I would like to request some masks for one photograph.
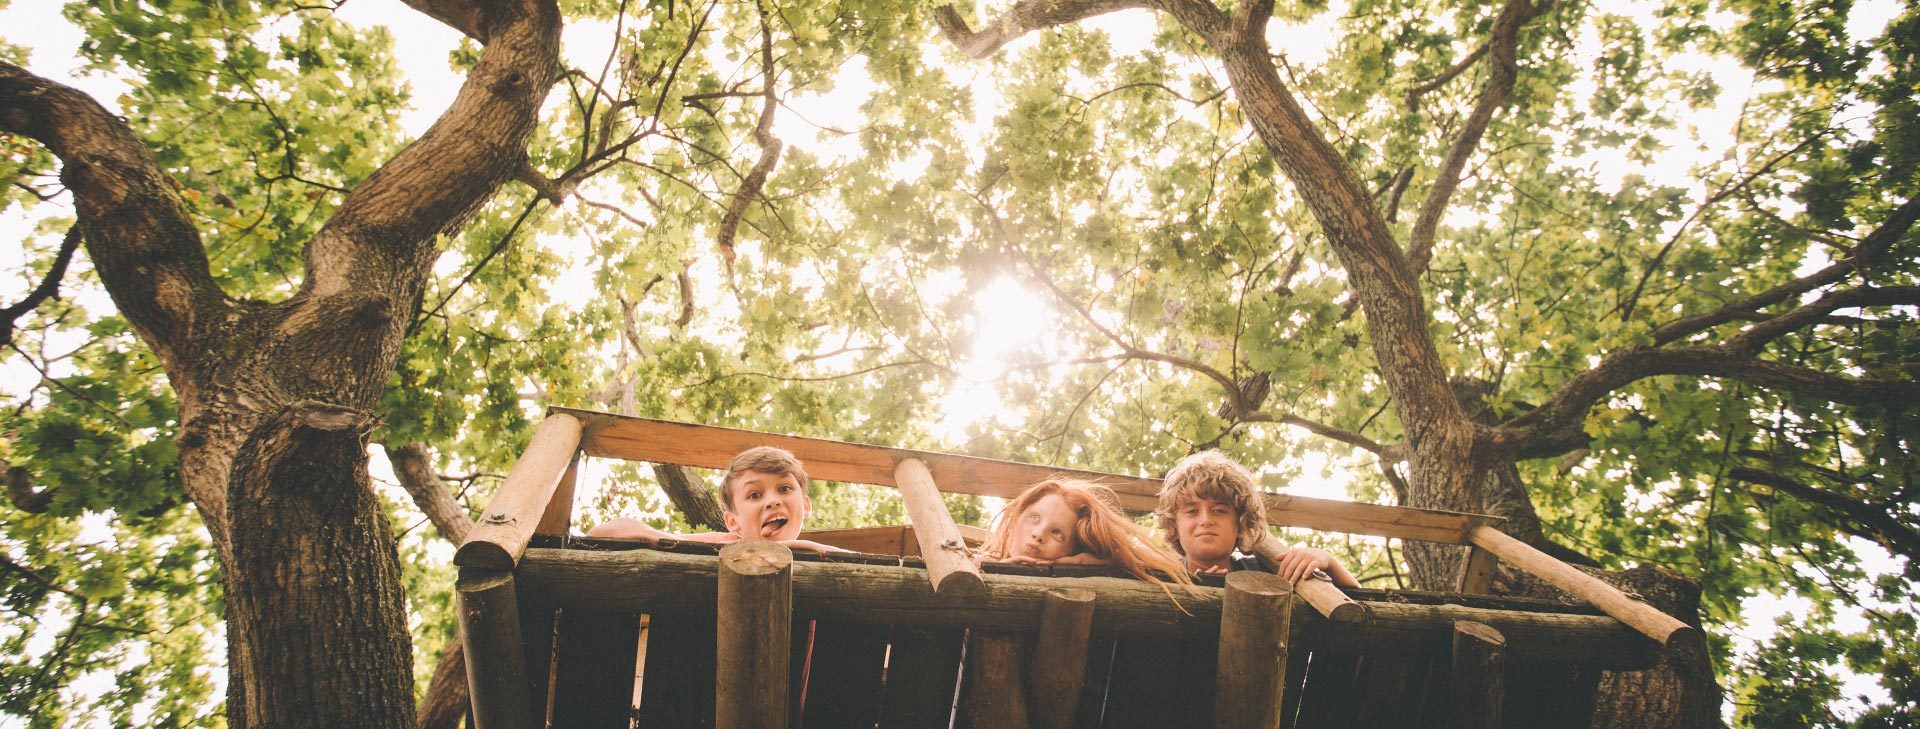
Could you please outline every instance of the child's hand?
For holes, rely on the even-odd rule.
[[[1053,561],[1054,564],[1071,564],[1094,565],[1103,565],[1110,564],[1110,560],[1098,557],[1088,551],[1070,555]]]
[[[1216,565],[1214,566],[1203,567],[1192,571],[1196,574],[1227,574],[1232,568],[1227,565]]]
[[[1315,548],[1299,547],[1283,552],[1279,557],[1276,564],[1276,574],[1289,582],[1296,583],[1309,576],[1316,570],[1333,570],[1338,563],[1327,551]]]
[[[594,527],[585,534],[590,538],[606,538],[635,540],[651,545],[664,538],[671,538],[671,535],[632,518],[620,517]]]

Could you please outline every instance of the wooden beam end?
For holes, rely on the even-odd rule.
[[[499,545],[492,542],[480,541],[472,541],[461,545],[456,552],[454,562],[456,566],[495,570],[512,570],[515,566],[516,558]]]
[[[983,579],[978,573],[957,570],[945,576],[935,588],[935,592],[943,597],[954,598],[985,598],[989,591]]]

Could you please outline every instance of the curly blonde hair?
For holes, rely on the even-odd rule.
[[[1100,499],[1092,483],[1068,479],[1050,479],[1028,487],[1001,511],[994,521],[992,533],[986,545],[991,559],[1003,559],[1012,553],[1013,525],[1023,511],[1049,495],[1060,495],[1075,515],[1070,554],[1089,553],[1121,568],[1129,574],[1165,588],[1165,581],[1154,573],[1155,569],[1181,584],[1192,583],[1183,564],[1177,559],[1152,545],[1150,532],[1123,517]]]
[[[733,493],[734,480],[745,472],[754,471],[784,476],[791,475],[802,490],[806,488],[809,479],[800,460],[791,452],[777,447],[761,446],[742,451],[732,460],[719,488],[720,500],[725,511],[734,512]]]
[[[1237,517],[1236,549],[1251,554],[1255,545],[1268,530],[1264,506],[1254,485],[1253,477],[1248,469],[1217,451],[1208,450],[1192,454],[1183,459],[1170,470],[1164,479],[1154,514],[1162,536],[1175,552],[1185,557],[1185,551],[1178,538],[1175,513],[1183,503],[1205,498],[1231,505]]]

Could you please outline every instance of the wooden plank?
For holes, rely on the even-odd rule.
[[[1366,699],[1361,692],[1361,657],[1315,650],[1309,657],[1304,678],[1300,685],[1293,726],[1299,729],[1339,728],[1353,725],[1358,706]]]
[[[1033,726],[1043,729],[1066,729],[1072,725],[1087,666],[1087,650],[1095,604],[1095,594],[1086,590],[1054,590],[1047,593],[1037,636],[1037,645],[1030,663],[1030,708]]]
[[[1588,601],[1608,614],[1656,641],[1666,645],[1676,637],[1685,637],[1697,632],[1694,628],[1644,603],[1629,597],[1613,586],[1561,562],[1490,526],[1480,526],[1471,532],[1472,542],[1514,565],[1581,599]]]
[[[801,538],[835,546],[861,553],[905,557],[920,557],[920,551],[918,541],[911,526],[900,525],[804,531]],[[977,547],[984,544],[989,535],[988,531],[974,526],[956,524],[956,530],[969,547]]]
[[[547,725],[552,697],[554,652],[554,636],[557,614],[551,602],[544,594],[528,589],[522,584],[517,587],[517,594],[527,690],[530,701],[530,726],[541,727]]]
[[[536,533],[566,536],[570,533],[574,496],[581,458],[577,451],[557,483],[555,490],[535,530]]]
[[[1546,729],[1585,729],[1593,725],[1596,695],[1602,671],[1593,667],[1525,660],[1509,660],[1507,668],[1506,693],[1502,716],[1507,726]]]
[[[897,624],[892,627],[890,634],[890,648],[879,727],[883,729],[948,729],[953,717],[965,635],[962,630]]]
[[[930,592],[924,570],[909,567],[821,562],[797,562],[793,565],[795,610],[818,618],[1023,632],[1036,630],[1048,591],[1065,587],[1091,589],[1099,595],[1092,626],[1096,633],[1169,634],[1214,630],[1219,621],[1221,589],[1203,586],[1175,591],[1184,610],[1176,608],[1160,589],[1138,580],[1108,577],[1071,578],[984,574],[989,594],[982,601],[957,603]],[[1608,616],[1524,611],[1441,604],[1370,602],[1367,623],[1336,623],[1309,609],[1294,615],[1295,644],[1301,649],[1394,655],[1447,656],[1451,649],[1452,624],[1463,619],[1486,623],[1506,636],[1510,657],[1600,665],[1625,671],[1654,665],[1654,645]],[[531,549],[521,563],[517,579],[552,596],[558,605],[646,612],[712,611],[716,558],[648,550],[612,552]]]
[[[1025,729],[1029,723],[1026,689],[1026,640],[1019,634],[973,631],[969,635],[967,646],[967,673],[964,702],[961,708],[973,729]]]
[[[1088,640],[1087,662],[1073,723],[1074,729],[1099,729],[1104,723],[1105,706],[1112,665],[1116,650],[1116,640],[1114,635],[1095,633]]]
[[[563,412],[550,415],[538,426],[526,451],[509,472],[496,494],[457,551],[454,560],[457,565],[493,569],[512,569],[520,558],[553,498],[562,476],[574,458],[582,437],[583,423],[578,419]]]
[[[1177,685],[1176,678],[1186,636],[1178,634],[1132,635],[1118,638],[1109,677],[1103,726],[1109,729],[1143,729],[1183,725],[1183,720],[1174,713]],[[1100,600],[1103,607],[1107,598],[1103,595]]]
[[[568,608],[561,611],[555,638],[556,659],[552,708],[553,725],[599,729],[623,729],[631,724],[635,675],[638,661],[639,616],[629,612]]]
[[[1480,623],[1462,622],[1455,625],[1450,677],[1450,690],[1454,717],[1460,729],[1498,729],[1503,726],[1501,716],[1504,700],[1505,672],[1505,648],[1503,636],[1490,627]]]
[[[1216,683],[1214,717],[1217,726],[1244,729],[1276,729],[1280,724],[1289,655],[1294,596],[1293,584],[1275,575],[1250,571],[1229,573],[1218,641],[1218,675]]]
[[[985,588],[979,569],[960,534],[925,463],[911,458],[900,462],[896,468],[896,479],[927,573],[936,593],[954,598],[976,598],[984,596]]]
[[[889,635],[888,625],[837,621],[815,621],[811,667],[808,671],[801,725],[815,727],[873,727],[879,718]]]
[[[787,729],[789,713],[789,661],[791,657],[792,599],[792,554],[788,548],[775,542],[755,539],[730,544],[721,551],[717,596],[716,655],[716,729]]]
[[[530,727],[532,714],[527,688],[514,576],[509,572],[474,570],[462,570],[456,586],[460,613],[460,636],[467,663],[467,676],[476,726],[486,729]]]
[[[1215,727],[1214,706],[1217,687],[1219,640],[1217,634],[1202,634],[1183,636],[1181,663],[1176,683],[1174,713],[1186,726]]]
[[[1295,591],[1308,603],[1324,617],[1337,622],[1363,622],[1366,618],[1366,610],[1326,579],[1310,575],[1295,586]],[[1280,556],[1288,550],[1275,536],[1268,534],[1255,543],[1254,549],[1257,557],[1271,570],[1277,570]]]
[[[805,462],[809,475],[826,480],[887,486],[896,486],[895,465],[906,459],[919,459],[947,492],[1014,498],[1030,484],[1057,476],[1097,481],[1114,489],[1124,509],[1142,514],[1154,509],[1160,485],[1159,479],[1061,468],[981,458],[630,417],[566,408],[551,408],[550,412],[575,415],[588,425],[582,445],[588,455],[709,468],[725,468],[735,454],[750,447],[766,445],[789,449]],[[1464,545],[1472,527],[1500,521],[1498,517],[1264,493],[1270,524]]]
[[[1458,592],[1474,594],[1485,594],[1491,592],[1498,564],[1498,557],[1493,552],[1482,547],[1475,546],[1469,548],[1467,558],[1463,560],[1457,586]]]
[[[703,610],[693,613],[655,613],[651,615],[638,716],[640,729],[695,729],[714,726],[715,712],[716,641],[715,600],[710,597]],[[709,587],[716,586],[717,574],[705,580]],[[556,721],[554,727],[567,726]]]

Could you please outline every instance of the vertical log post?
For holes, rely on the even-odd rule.
[[[1294,586],[1276,575],[1242,570],[1228,574],[1221,618],[1214,711],[1215,726],[1236,729],[1277,729],[1281,724],[1281,710],[1286,680]]]
[[[1365,607],[1354,601],[1327,579],[1310,575],[1293,588],[1304,600],[1323,616],[1336,622],[1363,622],[1368,618]],[[1270,569],[1277,569],[1279,557],[1288,549],[1269,533],[1255,544],[1255,555]]]
[[[1461,621],[1454,624],[1451,677],[1452,703],[1460,729],[1496,729],[1501,726],[1504,697],[1505,637],[1492,627],[1479,622]]]
[[[983,597],[987,591],[979,570],[945,504],[926,464],[918,459],[909,458],[901,461],[895,466],[895,482],[903,500],[930,579],[937,594],[955,597]]]
[[[967,644],[967,713],[973,729],[1026,729],[1030,726],[1022,657],[1024,642],[1019,634],[972,631]]]
[[[541,422],[524,454],[512,467],[499,489],[457,551],[454,560],[459,566],[511,570],[524,552],[533,533],[545,515],[563,476],[577,453],[584,427],[579,419],[563,413],[554,413]]]
[[[792,554],[785,546],[760,539],[733,543],[721,551],[717,599],[716,652],[716,729],[786,729],[788,725],[789,668],[792,614]]]
[[[1032,659],[1030,678],[1030,708],[1033,726],[1039,729],[1066,729],[1072,725],[1085,674],[1095,595],[1093,591],[1080,589],[1049,590],[1046,596],[1039,628],[1037,649]]]
[[[460,617],[459,632],[467,662],[466,671],[473,711],[474,726],[480,729],[509,729],[532,726],[532,705],[529,699],[514,578],[510,571],[462,569],[456,585]]]
[[[1494,553],[1484,548],[1475,546],[1470,548],[1467,558],[1462,562],[1461,571],[1458,581],[1458,590],[1463,593],[1472,594],[1487,594],[1491,591],[1499,559]]]
[[[1627,596],[1615,587],[1564,563],[1490,526],[1478,526],[1468,533],[1472,544],[1492,552],[1513,565],[1543,579],[1558,588],[1587,601],[1604,612],[1663,645],[1668,644],[1677,636],[1695,634],[1697,630],[1645,603]]]

